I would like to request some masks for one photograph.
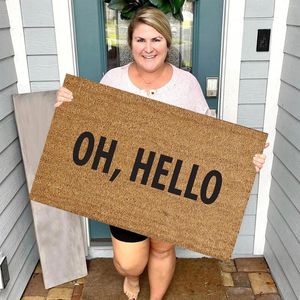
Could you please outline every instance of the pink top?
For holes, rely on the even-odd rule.
[[[100,83],[132,93],[179,107],[203,114],[210,115],[210,111],[200,86],[196,78],[190,73],[180,69],[172,65],[173,69],[172,79],[159,89],[147,91],[140,89],[131,82],[128,73],[129,64],[126,65],[109,70],[103,77],[100,82]]]

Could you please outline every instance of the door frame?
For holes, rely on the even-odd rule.
[[[219,89],[219,105],[218,103],[219,118],[234,123],[238,122],[237,121],[240,75],[243,35],[245,0],[224,0],[223,11],[222,36],[221,47],[220,72]],[[76,48],[75,33],[73,24],[72,0],[52,0],[53,6],[54,21],[56,36],[57,51],[60,82],[62,84],[66,73],[78,75],[78,70],[76,58]],[[90,257],[112,257],[112,252],[111,246],[97,247],[91,247],[88,224],[88,218],[83,218],[84,221],[86,246]],[[177,257],[200,257],[204,256],[191,251],[182,249],[176,249]],[[263,218],[265,215],[261,215]]]

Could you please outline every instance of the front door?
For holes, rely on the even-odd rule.
[[[218,115],[218,93],[214,94],[214,88],[207,90],[207,80],[209,80],[209,86],[213,87],[216,81],[219,77],[222,27],[223,5],[224,0],[197,0],[195,1],[186,1],[183,8],[183,13],[184,21],[180,22],[171,17],[169,18],[171,25],[173,37],[173,53],[170,58],[171,62],[179,67],[191,72],[196,76],[202,88],[204,94],[211,109]],[[130,52],[126,46],[127,41],[126,37],[128,21],[121,20],[118,13],[108,8],[106,3],[101,0],[74,0],[73,3],[78,67],[80,76],[94,81],[99,82],[104,73],[109,69],[128,63],[131,59]],[[109,241],[110,237],[108,225],[91,220],[89,220],[89,233],[92,246],[100,242],[101,243]]]

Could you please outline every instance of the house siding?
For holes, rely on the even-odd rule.
[[[242,50],[242,56],[240,72],[240,80],[237,123],[241,125],[259,130],[263,130],[264,122],[265,106],[268,78],[269,62],[270,52],[256,52],[257,29],[272,29],[274,6],[274,0],[246,0],[245,5],[244,24],[244,28]],[[254,244],[256,220],[256,216],[258,192],[259,187],[258,182],[259,176],[258,174],[250,196],[249,201],[242,223],[233,254],[234,257],[254,256]]]
[[[50,90],[54,90],[59,88],[59,78],[57,54],[56,45],[54,24],[52,2],[51,0],[42,0],[38,1],[34,0],[20,0],[22,16],[25,44],[27,59],[31,92]]]
[[[287,28],[282,71],[280,93],[278,103],[278,113],[276,127],[276,134],[274,148],[274,157],[272,171],[272,179],[270,193],[270,202],[268,214],[268,221],[266,235],[266,243],[264,254],[283,298],[289,300],[300,299],[300,218],[300,203],[299,201],[300,189],[300,85],[299,81],[300,75],[300,2],[296,0],[290,0],[287,22]]]
[[[10,33],[10,28],[6,2],[2,0],[0,2],[0,112],[0,214],[0,251],[2,255],[7,257],[10,280],[7,286],[4,290],[0,290],[0,299],[19,299],[22,294],[38,260],[38,254],[34,231],[32,215],[29,200],[21,154],[15,120],[12,94],[18,93],[17,86],[17,79],[14,61],[14,53]]]

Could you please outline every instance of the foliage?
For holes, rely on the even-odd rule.
[[[184,5],[185,0],[104,0],[104,2],[108,3],[108,7],[111,9],[121,11],[121,18],[127,20],[131,19],[139,8],[146,7],[155,7],[157,8],[166,14],[171,12],[174,17],[178,20],[183,21],[182,9],[183,3]]]

